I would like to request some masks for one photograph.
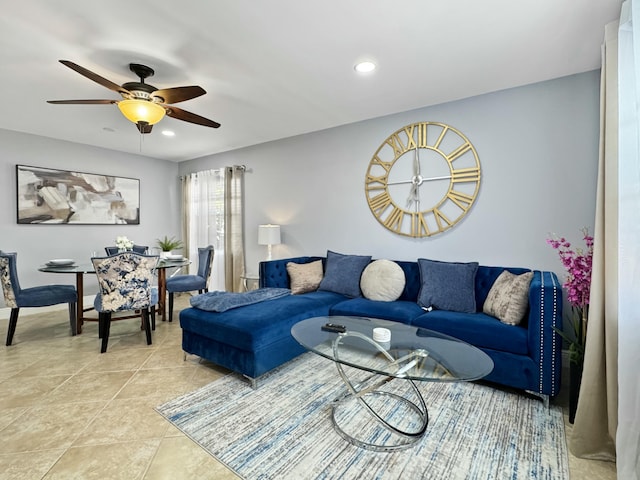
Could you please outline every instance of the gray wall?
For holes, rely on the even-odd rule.
[[[31,135],[0,129],[0,189],[3,201],[0,211],[0,250],[18,252],[18,270],[22,288],[51,283],[75,284],[75,276],[37,272],[37,268],[48,260],[54,258],[72,258],[82,262],[88,262],[92,250],[104,253],[105,246],[114,244],[116,235],[124,235],[142,245],[154,245],[157,238],[164,235],[180,235],[178,164],[170,162]],[[140,179],[141,223],[137,225],[20,225],[16,224],[16,164],[27,165],[136,178]],[[85,294],[96,294],[97,286],[93,278],[85,276]],[[1,298],[0,307],[5,305]]]
[[[266,257],[266,247],[257,245],[257,225],[268,222],[282,224],[282,245],[274,247],[274,258],[325,253],[327,249],[345,253],[370,254],[377,258],[414,260],[420,257],[445,260],[476,261],[486,265],[521,266],[563,272],[555,252],[544,243],[549,231],[564,235],[573,241],[580,241],[580,227],[593,227],[599,131],[599,71],[595,71],[397,114],[175,164],[159,160],[8,131],[0,129],[0,189],[3,193],[4,208],[0,210],[0,249],[19,252],[19,274],[24,287],[49,283],[74,283],[71,277],[37,272],[37,267],[50,258],[88,259],[90,253],[112,243],[121,233],[141,244],[152,244],[158,236],[180,234],[179,174],[236,164],[246,164],[245,193],[247,272],[256,274],[258,262]],[[398,236],[381,227],[370,212],[364,194],[364,178],[369,161],[380,143],[391,133],[404,125],[422,120],[447,123],[464,133],[473,143],[481,160],[483,176],[479,197],[467,216],[450,231],[429,238],[415,239]],[[141,178],[141,226],[16,225],[15,216],[15,164],[22,164]],[[87,294],[95,293],[95,285],[89,281]]]
[[[414,260],[420,257],[457,261],[477,261],[486,265],[518,266],[563,272],[556,253],[544,242],[550,232],[555,232],[579,243],[581,227],[593,228],[599,132],[599,70],[393,115],[180,163],[180,174],[235,164],[246,164],[245,193],[247,272],[256,273],[258,262],[266,257],[266,247],[257,245],[257,225],[268,222],[282,225],[282,244],[273,248],[274,258],[302,255],[324,254],[329,249],[343,253],[370,254],[377,258]],[[369,211],[364,192],[364,176],[372,155],[387,136],[403,126],[417,121],[436,121],[451,125],[466,135],[476,148],[482,167],[482,185],[476,202],[464,219],[449,231],[429,238],[413,239],[396,235],[383,228]]]

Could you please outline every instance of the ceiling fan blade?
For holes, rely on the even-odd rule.
[[[160,99],[160,103],[171,104],[180,102],[195,98],[206,93],[204,89],[198,86],[185,86],[181,87],[178,87],[156,90],[150,96]]]
[[[181,109],[173,106],[165,105],[161,105],[166,108],[166,114],[171,117],[188,122],[209,127],[214,128],[220,127],[220,124],[214,121],[195,114]]]
[[[129,94],[130,92],[121,86],[104,78],[97,74],[68,60],[59,60],[62,64],[68,67],[84,76],[105,87],[109,89],[117,92],[121,94]]]
[[[116,100],[101,100],[98,99],[94,100],[48,100],[47,103],[54,104],[115,104],[119,102]]]

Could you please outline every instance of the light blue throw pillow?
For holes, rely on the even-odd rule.
[[[468,313],[476,313],[475,290],[475,278],[479,264],[475,262],[464,263],[450,262],[445,262],[423,259],[418,259],[419,268],[421,277],[421,287],[418,297],[418,304],[422,307],[431,307],[437,309]]]
[[[330,251],[327,251],[327,258],[324,276],[319,286],[319,290],[329,291],[342,294],[353,298],[361,296],[360,281],[362,273],[365,268],[371,261],[371,256],[346,255]]]

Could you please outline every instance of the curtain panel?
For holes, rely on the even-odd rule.
[[[190,258],[191,249],[189,243],[190,234],[191,214],[190,202],[192,193],[191,192],[192,175],[186,175],[181,177],[180,176],[182,197],[182,239],[184,239],[183,244],[183,253],[186,258]]]
[[[588,325],[583,375],[572,435],[568,445],[575,456],[592,459],[615,461],[615,433],[617,426],[617,306],[617,201],[618,197],[617,178],[618,146],[617,51],[617,33],[618,21],[607,24],[605,31],[605,42],[602,48],[600,146],[596,201],[596,215],[594,233],[594,250]]]
[[[225,232],[225,291],[236,292],[243,292],[243,277],[245,268],[244,235],[243,227],[244,221],[243,189],[245,166],[226,167],[224,204]]]

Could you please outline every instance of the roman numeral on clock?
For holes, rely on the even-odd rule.
[[[387,209],[387,208],[392,202],[389,192],[385,191],[369,199],[369,204],[372,211],[378,216]]]
[[[391,146],[394,151],[394,158],[396,159],[406,152],[407,148],[401,139],[398,133],[394,133],[387,139],[386,143]]]
[[[465,143],[461,145],[448,155],[446,157],[450,164],[452,162],[464,154],[471,149],[471,145],[469,142],[465,142]]]
[[[467,182],[479,182],[480,178],[480,171],[479,167],[469,167],[471,168],[452,169],[452,183]]]
[[[447,193],[447,197],[453,202],[460,208],[466,212],[470,207],[473,202],[474,198],[473,196],[463,193],[452,190]]]
[[[394,207],[392,211],[384,221],[384,225],[389,229],[395,232],[400,232],[402,225],[402,223],[405,212],[398,207]]]
[[[430,232],[425,217],[424,212],[416,212],[412,214],[412,227],[411,236],[418,237],[429,236]]]
[[[376,176],[370,175],[372,174],[367,174],[366,181],[366,187],[367,191],[378,190],[382,190],[386,188],[387,183],[388,175]]]
[[[386,162],[382,160],[376,155],[372,160],[371,162],[371,166],[379,166],[383,168],[386,172],[388,174],[391,169],[393,165],[393,162]]]
[[[448,228],[452,226],[453,225],[451,221],[438,208],[433,208],[433,212],[436,222],[439,231],[443,231],[446,228]],[[446,227],[443,225],[446,224]]]
[[[404,130],[407,136],[408,140],[405,152],[408,150],[415,149],[416,147],[416,142],[414,138],[414,130],[415,126],[413,123],[412,125],[405,127]]]
[[[428,144],[427,143],[427,126],[428,124],[423,122],[417,125],[418,129],[418,147],[421,148],[427,148]]]

